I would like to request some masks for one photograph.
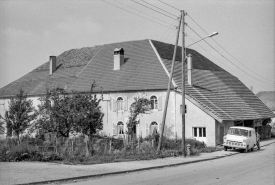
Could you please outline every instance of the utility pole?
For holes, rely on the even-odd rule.
[[[182,20],[182,15],[183,15],[181,12],[181,16],[179,21],[179,25],[177,29],[178,29],[177,34],[176,42],[175,44],[173,57],[172,64],[171,68],[170,73],[169,79],[167,92],[165,102],[165,106],[164,108],[162,121],[161,132],[159,141],[158,146],[157,153],[160,153],[161,149],[161,147],[163,140],[163,136],[165,125],[167,110],[169,99],[170,92],[172,79],[173,75],[175,59],[176,58],[176,54],[178,43],[180,28]]]
[[[185,151],[185,55],[186,57],[185,48],[185,17],[184,19],[185,13],[183,9],[181,12],[181,14],[182,20],[181,18],[182,24],[182,154],[184,157],[186,156]]]

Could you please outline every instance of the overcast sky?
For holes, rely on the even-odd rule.
[[[153,8],[149,3],[161,9],[154,9],[165,14],[164,10],[170,13],[165,16],[129,0],[27,0],[0,0],[0,88],[19,78],[44,63],[48,61],[50,55],[58,55],[67,50],[77,48],[133,40],[152,39],[174,44],[176,36],[176,30],[171,27],[178,25],[174,15],[180,16],[179,11],[157,0],[135,0],[141,4]],[[213,48],[202,41],[190,47],[196,50],[218,65],[237,77],[249,88],[253,85],[253,92],[274,90],[275,71],[274,48],[274,0],[161,0],[172,6],[186,11],[189,16],[185,16],[186,25],[186,46],[200,39],[188,26],[189,26],[202,37],[208,36],[201,28],[210,33],[216,31],[220,34],[214,37],[215,43],[210,37],[206,40]],[[128,10],[129,12],[120,9],[115,6]]]

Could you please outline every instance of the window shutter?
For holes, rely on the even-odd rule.
[[[128,109],[128,99],[129,98],[125,97],[123,99],[123,105],[124,111],[127,111]]]
[[[145,125],[146,127],[146,133],[145,137],[149,135],[149,123],[147,121]]]
[[[114,122],[113,125],[113,136],[117,135],[117,126]]]
[[[112,100],[112,109],[114,113],[117,109],[117,101],[114,97]]]
[[[161,111],[162,109],[162,96],[159,96],[158,99],[158,110]]]

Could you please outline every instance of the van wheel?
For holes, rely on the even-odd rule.
[[[251,150],[252,152],[254,149],[254,147],[252,147]]]
[[[224,146],[224,151],[227,151],[228,147],[227,149],[227,146]]]

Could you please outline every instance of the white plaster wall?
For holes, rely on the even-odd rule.
[[[188,138],[194,138],[193,133],[193,127],[205,127],[206,129],[206,137],[204,140],[207,146],[215,146],[216,144],[216,134],[215,119],[213,118],[195,105],[191,102],[189,100],[185,99],[185,103],[187,107],[187,112],[185,115],[185,137]],[[182,116],[180,112],[180,106],[182,103],[182,98],[181,94],[176,93],[176,112],[177,117],[176,124],[177,135],[178,137],[182,137]]]
[[[162,105],[161,110],[155,110],[148,114],[142,114],[140,117],[140,123],[138,131],[138,135],[141,135],[142,137],[146,137],[146,128],[154,121],[158,123],[160,130],[163,115],[166,93],[166,91],[142,91],[138,92],[116,93],[103,94],[103,100],[100,104],[103,114],[104,112],[103,123],[103,128],[102,133],[112,136],[113,134],[113,125],[121,121],[125,124],[129,115],[129,109],[130,105],[134,102],[134,98],[138,96],[144,96],[149,99],[154,94],[157,98],[161,97]],[[202,110],[186,99],[187,110],[186,117],[186,138],[193,138],[192,127],[206,127],[206,144],[210,146],[215,145],[216,133],[215,119],[207,114]],[[169,137],[175,137],[182,138],[182,119],[180,111],[180,107],[182,99],[180,94],[176,93],[175,91],[171,91],[168,106],[165,125],[166,125],[166,131]],[[127,111],[113,111],[113,100],[120,96],[124,97],[123,98],[127,97]],[[5,110],[8,110],[8,99],[4,100],[0,100],[0,104],[5,104],[5,106],[0,106],[0,111],[1,115],[4,115]],[[33,104],[35,108],[40,104],[39,97],[31,97]],[[101,95],[98,95],[98,98],[101,98]]]
[[[134,101],[134,98],[138,96],[144,96],[150,99],[150,97],[154,95],[158,98],[158,101],[162,101],[161,103],[162,107],[161,110],[154,110],[147,114],[143,114],[139,116],[140,122],[139,129],[137,130],[137,134],[143,136],[141,137],[146,137],[147,135],[146,131],[146,127],[149,127],[150,123],[154,121],[158,123],[160,130],[161,126],[160,125],[162,120],[165,101],[166,91],[143,91],[141,92],[119,93],[112,93],[108,95],[105,94],[104,97],[109,96],[110,101],[105,101],[101,102],[102,110],[104,113],[103,124],[103,128],[104,128],[103,132],[108,135],[113,135],[113,125],[121,121],[125,124],[130,113],[129,109],[131,105]],[[170,100],[168,105],[168,109],[166,119],[166,125],[170,130],[170,134],[174,135],[175,125],[175,99],[173,91],[170,95]],[[128,103],[128,107],[127,111],[113,111],[112,103],[113,103],[112,99],[115,99],[120,96],[123,97],[127,97]]]

